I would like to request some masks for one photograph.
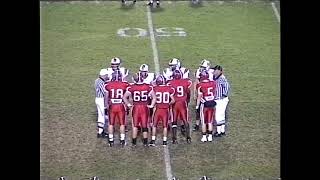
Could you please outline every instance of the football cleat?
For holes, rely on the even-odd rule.
[[[191,142],[191,137],[188,137],[187,139],[187,143],[190,144]]]
[[[151,140],[149,144],[149,146],[155,146],[155,140]]]
[[[66,180],[65,177],[61,176],[60,178],[59,176],[59,180]]]
[[[163,141],[163,146],[166,146],[167,145],[167,141]]]
[[[126,140],[120,140],[120,143],[123,148],[126,144],[125,141]]]
[[[195,124],[193,130],[194,131],[198,131],[199,129],[199,125]]]
[[[225,132],[221,132],[221,136],[225,136],[227,134]]]
[[[209,135],[207,139],[209,142],[212,142],[213,138],[212,139],[212,135]]]
[[[112,147],[114,146],[114,141],[109,141],[109,146]]]
[[[153,4],[154,3],[150,2],[146,5],[153,6]]]
[[[207,137],[205,136],[203,136],[201,140],[201,142],[207,142]]]
[[[158,7],[160,6],[160,2],[158,0],[156,3]]]
[[[216,131],[213,136],[216,137],[221,137],[222,136],[221,133],[219,135]]]
[[[96,176],[92,176],[94,177],[90,178],[90,180],[101,180]]]
[[[108,134],[104,131],[100,134],[98,132],[97,137],[98,138],[108,138]]]

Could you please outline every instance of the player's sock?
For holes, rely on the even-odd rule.
[[[109,134],[109,141],[113,141],[114,139],[113,138],[113,134]]]
[[[218,125],[217,128],[217,133],[220,134],[221,132],[221,125]]]
[[[163,137],[163,141],[167,141],[167,137]]]
[[[148,141],[148,138],[143,138],[143,144],[146,145],[147,145]]]
[[[152,136],[152,140],[155,141],[156,140],[156,136]]]
[[[177,137],[177,125],[172,125],[172,135],[173,135],[172,139],[175,141]]]
[[[136,145],[137,138],[132,138],[132,144],[135,145]]]
[[[208,141],[212,141],[212,131],[209,131],[208,134]]]
[[[221,133],[225,133],[225,124],[224,124],[222,125],[221,126]]]
[[[120,140],[125,140],[125,134],[120,134]]]

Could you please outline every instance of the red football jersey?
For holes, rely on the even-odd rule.
[[[133,104],[134,105],[148,105],[148,98],[150,95],[150,93],[152,90],[153,89],[152,86],[145,84],[132,84],[126,89],[132,94]]]
[[[192,83],[189,79],[173,79],[167,84],[170,85],[175,89],[174,97],[176,102],[177,101],[186,101],[187,99],[188,88],[189,89],[191,87]]]
[[[169,104],[171,100],[170,95],[174,94],[175,92],[174,88],[172,86],[164,85],[158,85],[153,87],[153,91],[155,92],[156,98],[156,108],[168,108],[170,107]]]
[[[105,85],[106,92],[107,90],[109,94],[108,100],[109,98],[109,103],[114,104],[119,104],[123,102],[122,98],[126,90],[129,85],[127,82],[115,81],[110,81],[109,83]]]
[[[214,100],[216,86],[216,82],[214,81],[205,80],[201,82],[196,85],[196,87],[199,94],[200,91],[203,95],[202,99],[206,101],[209,101]]]

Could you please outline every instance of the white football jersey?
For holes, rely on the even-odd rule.
[[[208,72],[209,76],[209,80],[213,81],[212,80],[214,79],[214,73],[213,75],[214,69],[209,69]],[[200,77],[200,71],[201,73],[200,68],[198,68],[195,74],[195,76],[199,81]]]
[[[163,74],[167,81],[170,80],[172,80],[173,76],[172,78],[173,72],[170,68],[166,68],[163,72]],[[190,72],[187,68],[183,67],[181,67],[180,70],[183,74],[183,77],[181,78],[185,79],[189,78],[189,72]],[[177,69],[179,69],[178,67]]]
[[[155,79],[156,78],[154,73],[148,73],[146,78],[144,79],[143,83],[151,85],[149,84],[152,84]]]
[[[122,80],[124,81],[127,76],[128,76],[129,70],[123,67],[118,68],[120,69],[120,73],[122,74]],[[111,79],[111,76],[114,71],[112,68],[107,68],[109,78]]]

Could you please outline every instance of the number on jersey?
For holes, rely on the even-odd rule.
[[[169,103],[170,101],[170,96],[169,92],[156,92],[156,103],[159,103],[157,104],[162,103]]]
[[[133,94],[133,100],[136,101],[147,101],[148,98],[147,91],[134,91]]]

